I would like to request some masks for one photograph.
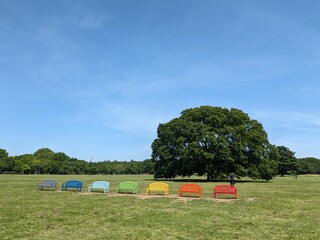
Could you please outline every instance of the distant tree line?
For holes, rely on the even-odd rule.
[[[154,174],[154,163],[150,158],[143,161],[112,161],[90,162],[70,157],[60,151],[56,153],[46,147],[38,150],[33,154],[27,154],[16,156],[9,156],[8,152],[4,149],[0,149],[0,173],[29,174]],[[311,157],[305,158],[294,158],[294,152],[283,146],[276,147],[279,155],[278,162],[278,170],[277,174],[282,176],[290,174],[320,174],[320,159]]]
[[[298,169],[297,173],[300,174],[320,174],[320,159],[315,158],[311,157],[307,157],[309,158],[302,158],[297,160],[298,162]]]
[[[0,149],[0,173],[32,174],[153,174],[154,165],[152,160],[136,161],[132,160],[128,162],[124,161],[110,161],[110,160],[98,162],[80,160],[68,156],[64,153],[60,152],[56,153],[47,148],[42,148],[31,154],[27,154],[16,156],[9,156],[8,152],[4,149]]]
[[[293,155],[296,154],[289,149],[289,148],[282,146],[277,146],[276,148],[278,152],[278,175],[282,176],[286,175],[299,174],[320,174],[320,159],[315,158],[313,157],[301,158],[297,158]]]

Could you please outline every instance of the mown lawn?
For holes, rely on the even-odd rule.
[[[239,199],[225,202],[212,200],[212,187],[223,183],[219,182],[210,183],[203,181],[195,182],[203,186],[204,199],[193,199],[186,201],[171,197],[144,199],[131,196],[112,196],[101,193],[87,194],[88,184],[98,180],[110,181],[111,194],[115,193],[117,183],[124,181],[135,181],[139,183],[139,194],[144,194],[145,187],[153,181],[152,176],[112,175],[0,175],[0,239],[169,239],[261,239],[320,239],[320,176],[299,176],[297,180],[291,177],[277,178],[268,182],[247,180],[236,184],[239,194]],[[84,193],[69,192],[60,192],[61,183],[71,179],[77,179],[84,182]],[[58,180],[59,189],[55,191],[36,191],[36,184],[45,179],[53,179]],[[185,178],[180,181],[166,181],[170,187],[170,194],[177,194],[179,185],[189,180]]]

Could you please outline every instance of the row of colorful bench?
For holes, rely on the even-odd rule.
[[[187,183],[183,184],[179,187],[178,196],[181,197],[186,194],[189,195],[197,195],[200,199],[202,196],[202,185]],[[146,189],[146,194],[155,194],[155,193],[167,195],[169,194],[169,186],[167,183],[159,182],[155,182],[149,184]],[[230,194],[237,198],[237,189],[235,186],[225,185],[219,185],[213,187],[213,197],[216,198],[218,194]],[[131,193],[136,194],[138,191],[138,183],[134,182],[121,182],[116,189],[116,193]],[[106,181],[96,181],[88,185],[88,192],[101,191],[107,194],[110,190],[110,183]],[[83,183],[78,180],[70,180],[62,184],[61,191],[74,190],[81,192],[83,188]],[[57,186],[57,180],[45,180],[40,183],[36,186],[40,190],[48,189],[51,190],[56,190]]]

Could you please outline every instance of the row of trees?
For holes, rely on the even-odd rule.
[[[279,154],[277,174],[282,176],[290,174],[320,174],[320,159],[315,158],[311,157],[303,158],[297,158],[293,155],[296,154],[289,149],[289,148],[283,146],[279,146],[277,147],[276,147]]]
[[[56,153],[46,147],[38,150],[33,154],[26,154],[18,156],[9,156],[6,150],[0,148],[0,173],[37,174],[154,174],[154,162],[150,159],[142,161],[135,161],[131,160],[130,162],[122,161],[115,161],[89,162],[69,157],[65,154],[60,152]],[[276,147],[276,148],[280,154],[278,165],[277,174],[283,176],[289,174],[320,174],[320,160],[316,158],[294,158],[294,152],[283,146]]]
[[[93,162],[89,162],[72,158],[61,152],[56,153],[46,147],[38,150],[33,154],[26,154],[18,156],[9,156],[6,150],[0,148],[0,173],[10,173],[33,174],[147,174],[153,174],[153,164],[152,160],[138,161],[133,161],[128,162],[122,161],[111,161]]]

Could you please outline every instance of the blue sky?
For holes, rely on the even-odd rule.
[[[241,109],[262,124],[272,144],[289,147],[299,157],[320,157],[320,99],[320,29],[319,25],[320,1],[270,0],[169,0],[148,0],[98,1],[0,0],[0,148],[6,149],[11,156],[32,153],[41,148],[47,147],[56,152],[64,152],[69,156],[88,161],[119,160],[142,160],[150,158],[152,141],[156,138],[157,126],[179,116],[180,112],[188,108],[207,105]]]

